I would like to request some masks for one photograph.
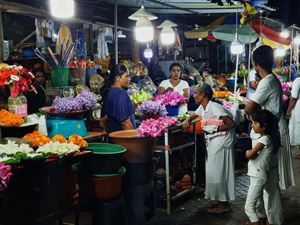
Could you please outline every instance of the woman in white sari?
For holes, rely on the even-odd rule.
[[[234,176],[234,154],[233,149],[235,137],[234,124],[231,113],[222,106],[221,104],[211,101],[213,93],[213,91],[209,85],[205,83],[197,86],[194,97],[196,103],[200,105],[193,116],[189,119],[192,119],[199,115],[202,116],[202,125],[205,135],[207,149],[206,170],[206,177],[205,198],[212,201],[218,201],[218,204],[211,205],[206,211],[210,213],[217,214],[228,212],[231,210],[228,201],[235,199]]]

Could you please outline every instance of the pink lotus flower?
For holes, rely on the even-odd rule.
[[[169,127],[176,124],[177,123],[177,119],[176,118],[168,117],[160,117],[157,119],[152,119],[143,120],[141,124],[138,129],[138,132],[140,136],[145,137],[150,137],[155,138],[160,136],[164,134],[163,133],[167,131],[168,127]]]
[[[285,102],[289,100],[287,99],[289,99],[287,95],[283,95],[283,101]]]
[[[176,92],[169,91],[167,92],[153,97],[153,101],[159,101],[163,104],[166,105],[175,106],[188,103],[187,102],[187,101],[183,96]]]
[[[4,163],[0,162],[0,191],[2,191],[6,190],[9,184],[11,178],[13,174],[12,174],[11,170],[11,166],[3,164]]]

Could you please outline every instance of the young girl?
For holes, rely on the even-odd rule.
[[[270,168],[273,148],[272,143],[271,136],[270,136],[274,122],[274,117],[270,111],[266,110],[256,111],[251,115],[253,131],[258,135],[259,135],[257,139],[253,140],[252,149],[246,152],[246,156],[249,160],[248,165],[248,176],[250,176],[250,184],[245,205],[245,212],[249,218],[250,222],[245,223],[248,224],[259,225],[261,220],[261,222],[265,221],[266,215],[264,208],[262,199],[264,186],[265,186]]]

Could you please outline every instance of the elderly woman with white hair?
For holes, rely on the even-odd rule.
[[[212,204],[207,208],[207,212],[215,214],[219,214],[229,212],[231,209],[228,200],[235,200],[234,181],[234,147],[235,133],[234,129],[235,125],[231,113],[220,104],[212,101],[213,91],[209,84],[204,83],[197,86],[195,92],[194,97],[196,104],[201,105],[189,119],[190,121],[198,116],[202,116],[202,127],[205,133],[206,144],[207,148],[206,169],[205,198],[218,203],[216,204]]]

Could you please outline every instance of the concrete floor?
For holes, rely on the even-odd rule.
[[[231,203],[233,209],[230,213],[221,215],[211,215],[206,212],[204,207],[200,209],[192,220],[190,224],[195,225],[204,225],[202,224],[209,225],[240,225],[245,223],[248,219],[244,212],[245,195],[239,194],[237,200]],[[284,219],[284,225],[293,225],[300,224],[300,159],[294,159],[294,169],[296,181],[296,187],[290,187],[286,192],[282,193],[282,200]]]
[[[247,170],[237,171],[236,176],[236,201],[230,202],[232,207],[232,211],[228,213],[220,215],[214,215],[208,214],[205,210],[209,202],[203,199],[203,189],[200,188],[200,192],[193,198],[181,205],[177,208],[172,210],[172,215],[167,216],[164,209],[157,209],[157,215],[146,224],[149,225],[243,225],[248,219],[244,212],[244,206],[249,183],[249,179],[246,173]],[[296,225],[300,224],[300,159],[293,159],[296,182],[296,186],[288,188],[288,191],[282,193],[282,199],[284,218],[285,220],[284,225]],[[91,214],[82,214],[80,225],[91,225]],[[64,219],[65,224],[74,224],[73,216]],[[293,148],[293,154],[297,151]]]

